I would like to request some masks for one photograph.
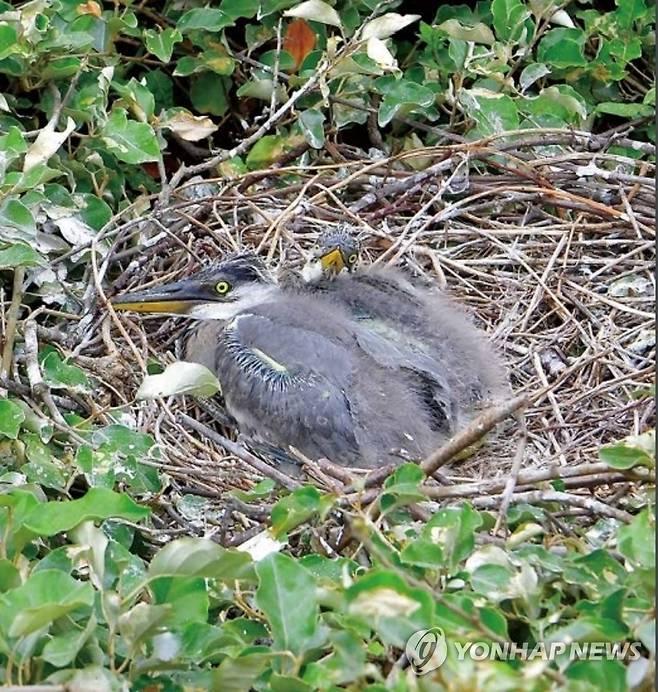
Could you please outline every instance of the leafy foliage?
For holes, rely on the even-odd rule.
[[[0,528],[3,538],[0,566],[0,653],[5,681],[68,683],[93,675],[108,690],[129,682],[133,690],[166,681],[168,690],[191,684],[200,688],[330,689],[334,685],[384,685],[383,662],[394,660],[412,632],[440,627],[451,644],[447,660],[433,675],[436,682],[460,677],[474,682],[484,672],[458,657],[455,643],[515,641],[530,644],[564,641],[638,642],[644,653],[654,655],[655,516],[647,507],[628,525],[601,519],[568,550],[542,541],[548,530],[547,513],[509,513],[511,534],[505,546],[479,542],[488,533],[494,518],[466,503],[442,509],[421,525],[407,511],[421,496],[422,474],[415,465],[402,466],[389,480],[379,502],[387,527],[310,486],[282,495],[272,511],[272,531],[287,538],[292,556],[279,552],[285,544],[263,537],[267,551],[225,549],[206,538],[178,538],[152,552],[138,537],[137,525],[148,527],[150,509],[105,487],[92,487],[79,499],[48,500],[37,483],[28,483],[18,455],[0,478]],[[116,425],[91,432],[88,450],[135,458],[136,466],[152,449],[153,441]],[[338,559],[302,548],[324,524],[340,514],[354,536],[356,552]],[[517,678],[513,663],[500,663],[485,669],[489,684],[502,685],[506,679],[523,689],[544,689],[548,662]],[[4,443],[29,447],[31,438],[19,405],[3,398]],[[557,662],[566,680],[597,680],[602,661]],[[53,441],[41,447],[66,480],[88,472],[80,454],[65,469]],[[623,661],[605,661],[606,671],[625,689]],[[388,679],[403,685],[407,674],[402,668],[392,669]],[[273,493],[272,483],[265,483],[262,492]]]
[[[337,689],[417,689],[421,684],[400,662],[406,640],[414,631],[441,627],[450,642],[640,642],[640,661],[558,661],[520,668],[516,663],[460,661],[453,646],[444,665],[422,683],[443,688],[460,679],[464,687],[540,690],[556,685],[577,689],[626,688],[644,679],[655,654],[654,512],[645,500],[627,525],[610,518],[558,538],[552,531],[551,505],[510,507],[506,517],[512,532],[506,541],[487,542],[496,517],[466,502],[436,510],[427,522],[416,521],[410,505],[424,499],[420,468],[405,465],[390,477],[371,510],[308,486],[286,494],[267,481],[234,497],[243,502],[272,500],[271,531],[238,549],[221,547],[209,538],[177,537],[164,544],[151,540],[167,475],[156,467],[161,455],[155,437],[134,431],[132,422],[110,412],[113,423],[101,426],[70,411],[58,422],[14,397],[0,396],[0,680],[7,684],[61,684],[73,689]],[[636,119],[639,134],[653,140],[653,131],[642,123],[655,112],[653,7],[645,0],[618,0],[613,8],[589,2],[561,6],[547,1],[503,0],[456,5],[360,0],[222,0],[216,3],[55,0],[0,2],[0,275],[7,288],[17,276],[29,289],[24,303],[78,311],[81,269],[110,250],[111,237],[99,234],[118,211],[134,219],[181,165],[190,166],[219,150],[227,155],[213,172],[222,177],[267,167],[291,156],[306,162],[329,142],[369,136],[374,146],[392,151],[434,144],[446,137],[470,139],[539,127],[569,127],[597,131]],[[47,390],[70,397],[95,397],[98,382],[57,348],[45,347],[37,357]],[[148,398],[183,392],[214,393],[218,386],[210,373],[176,367],[150,377],[139,396]],[[616,470],[655,466],[652,437],[640,435],[600,449],[601,460]],[[637,158],[634,148],[617,146],[617,154]],[[273,116],[294,98],[283,118]]]

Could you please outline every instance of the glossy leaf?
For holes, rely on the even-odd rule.
[[[170,543],[159,551],[152,560],[148,572],[149,579],[165,575],[172,576],[198,576],[211,577],[223,580],[231,580],[243,578],[250,578],[252,562],[250,557],[244,552],[225,549],[208,539],[182,538]]]
[[[300,126],[308,143],[315,149],[321,149],[324,144],[324,123],[325,117],[323,113],[316,109],[309,109],[300,113],[299,120]]]
[[[126,109],[116,107],[112,112],[108,121],[101,131],[101,135],[108,148],[119,160],[131,164],[135,164],[158,160],[160,156],[160,151],[154,131],[148,123],[128,120]]]
[[[146,46],[150,52],[154,54],[160,60],[167,64],[171,59],[174,47],[178,43],[182,41],[182,33],[177,29],[168,27],[161,30],[146,30],[144,34]]]
[[[6,399],[0,399],[0,435],[13,439],[17,438],[21,424],[25,419],[25,414],[22,408],[13,402]]]
[[[272,554],[260,562],[256,566],[259,583],[256,593],[256,604],[268,620],[271,629],[274,649],[291,651],[294,655],[298,656],[316,644],[319,624],[315,582],[311,574],[290,557],[282,554]]]
[[[122,518],[136,522],[148,516],[150,510],[135,503],[131,498],[124,494],[119,494],[103,488],[91,488],[81,499],[58,502],[50,502],[36,507],[25,516],[24,526],[38,536],[52,536],[72,528],[87,520],[102,520],[110,518]]]
[[[25,636],[49,624],[63,615],[79,608],[90,608],[93,602],[93,589],[89,583],[77,581],[65,573],[55,570],[47,570],[32,575],[21,585],[0,596],[0,631],[12,638]]]

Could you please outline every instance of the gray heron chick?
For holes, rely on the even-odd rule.
[[[354,315],[350,304],[336,298],[332,290],[317,292],[279,286],[255,254],[241,254],[220,262],[184,280],[126,294],[112,300],[115,309],[193,317],[185,349],[185,359],[204,364],[218,374],[228,413],[235,419],[242,434],[258,443],[286,451],[292,446],[314,461],[323,457],[342,465],[370,469],[386,463],[421,459],[452,435],[460,412],[478,393],[471,390],[477,378],[461,368],[455,377],[449,370],[456,365],[452,356],[442,363],[433,347],[425,348],[422,339],[430,329],[444,330],[446,321],[409,330],[403,338]],[[391,310],[404,310],[404,301],[396,301],[396,291],[391,292]],[[457,336],[458,343],[480,334],[474,328]],[[484,361],[471,362],[469,372],[485,367]],[[479,347],[468,350],[468,354],[480,358]]]

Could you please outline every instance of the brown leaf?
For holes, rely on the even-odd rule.
[[[88,0],[88,1],[77,6],[76,10],[78,14],[90,14],[96,17],[100,18],[102,13],[101,7],[98,3],[93,0]]]
[[[316,35],[304,19],[297,19],[290,23],[287,28],[283,43],[283,49],[291,55],[296,63],[294,69],[296,72],[307,55],[312,51],[316,44],[317,39]]]

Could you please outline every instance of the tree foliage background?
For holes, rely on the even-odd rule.
[[[600,517],[587,526],[573,526],[553,550],[559,528],[550,519],[552,505],[515,504],[508,510],[506,540],[486,542],[496,517],[465,502],[439,509],[421,523],[407,509],[422,498],[423,471],[407,464],[388,479],[375,504],[380,518],[309,486],[286,493],[267,480],[233,498],[242,503],[270,503],[272,537],[294,549],[257,560],[248,552],[222,547],[208,538],[172,536],[163,548],[150,543],[155,501],[168,485],[155,436],[133,429],[118,412],[107,426],[72,409],[61,415],[53,395],[94,398],[94,377],[59,350],[43,343],[34,362],[29,357],[36,327],[16,328],[25,311],[47,317],[38,336],[57,326],[58,316],[81,311],[93,244],[108,253],[113,242],[101,233],[118,213],[137,218],[153,204],[165,206],[177,185],[196,175],[225,179],[289,164],[304,166],[340,142],[367,158],[540,130],[612,133],[606,151],[619,157],[653,162],[655,7],[644,0],[554,3],[550,0],[497,0],[465,4],[366,0],[246,0],[146,2],[81,0],[34,0],[0,4],[0,282],[4,296],[0,413],[0,680],[4,683],[70,685],[67,689],[183,690],[442,689],[637,689],[651,678],[655,653],[655,571],[653,490],[642,490],[631,514]],[[500,662],[449,659],[437,673],[416,678],[400,657],[410,633],[434,626],[458,641],[555,641],[640,642],[639,660]],[[616,471],[654,468],[650,433],[604,447],[600,460]],[[325,550],[315,529],[340,513],[359,549],[348,555]],[[26,358],[14,360],[14,347],[24,341]]]

